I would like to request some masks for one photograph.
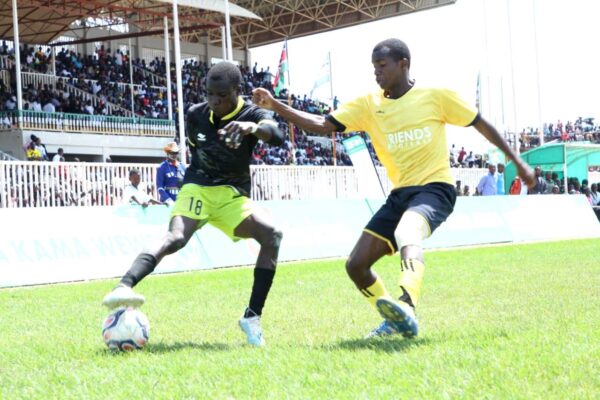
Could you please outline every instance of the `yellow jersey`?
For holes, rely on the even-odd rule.
[[[344,132],[363,131],[367,132],[379,159],[385,168],[394,188],[423,185],[434,182],[442,182],[454,185],[449,165],[449,152],[447,144],[445,127],[447,123],[459,126],[468,126],[476,122],[479,111],[465,103],[454,91],[443,89],[414,87],[397,100],[384,97],[383,90],[363,96],[342,105],[330,114],[337,123],[343,125]]]

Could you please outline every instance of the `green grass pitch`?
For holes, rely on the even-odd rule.
[[[398,338],[367,341],[360,339],[381,321],[346,276],[343,259],[281,264],[262,318],[267,347],[263,349],[248,348],[236,323],[250,295],[252,268],[237,268],[169,275],[152,275],[137,287],[148,299],[142,309],[151,321],[150,341],[143,351],[113,354],[105,346],[101,337],[101,323],[108,312],[99,303],[116,280],[0,290],[0,399],[385,399],[414,398],[588,399],[600,397],[600,245],[596,239],[428,252],[423,298],[417,310],[422,334],[415,341]],[[374,267],[392,293],[397,294],[398,256],[385,258]]]

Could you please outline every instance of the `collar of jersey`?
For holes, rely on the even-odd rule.
[[[221,120],[225,120],[233,118],[241,110],[245,103],[243,99],[241,99],[243,98],[238,96],[238,102],[236,107],[232,112],[221,118]],[[213,119],[214,114],[212,110],[210,110],[209,119],[212,124],[214,124],[214,117]]]

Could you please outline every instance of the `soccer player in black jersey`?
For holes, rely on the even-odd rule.
[[[273,145],[283,144],[283,134],[268,112],[244,101],[239,95],[242,76],[237,66],[228,62],[221,62],[210,69],[207,75],[207,102],[192,106],[187,113],[186,131],[187,143],[191,147],[192,159],[186,171],[183,184],[172,210],[168,233],[156,246],[150,247],[139,254],[116,288],[105,296],[103,304],[110,308],[121,306],[141,306],[145,298],[131,289],[153,271],[162,258],[183,248],[194,233],[208,223],[219,229],[232,239],[253,238],[261,245],[254,271],[254,282],[248,306],[239,322],[241,328],[246,334],[249,345],[260,346],[264,344],[260,323],[263,307],[274,278],[282,232],[255,215],[250,197],[251,181],[249,167],[252,151],[259,139]]]
[[[445,125],[471,126],[514,161],[518,173],[530,187],[534,182],[533,171],[510,147],[497,130],[482,117],[477,110],[466,103],[455,93],[447,89],[420,87],[409,75],[411,57],[407,45],[399,39],[388,39],[376,45],[372,53],[372,62],[376,81],[381,89],[341,105],[329,115],[325,117],[296,110],[274,99],[270,93],[260,88],[254,90],[253,100],[257,105],[274,111],[287,120],[310,132],[320,133],[366,131],[369,135],[379,159],[383,164],[394,187],[383,206],[379,209],[368,223],[346,262],[347,273],[360,291],[384,319],[381,325],[372,331],[369,336],[382,336],[400,333],[407,338],[418,335],[418,325],[414,310],[419,299],[424,268],[424,258],[421,244],[452,212],[456,197],[449,162],[445,130]],[[399,298],[395,299],[389,294],[382,281],[371,268],[383,255],[400,253]]]

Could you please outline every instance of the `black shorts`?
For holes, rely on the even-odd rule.
[[[388,242],[391,248],[391,254],[395,253],[398,249],[394,233],[404,212],[410,210],[418,213],[426,219],[429,225],[432,234],[447,218],[452,213],[456,199],[456,191],[452,185],[445,183],[430,183],[423,186],[413,186],[396,189],[391,192],[385,203],[373,216],[364,230]]]

